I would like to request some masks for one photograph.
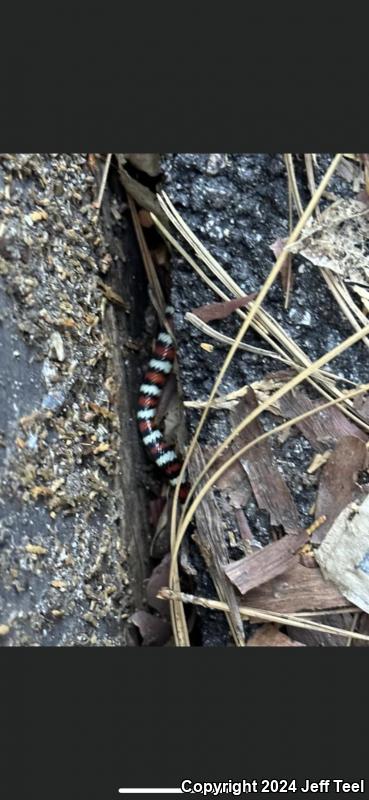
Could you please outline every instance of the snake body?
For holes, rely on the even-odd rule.
[[[165,443],[163,435],[156,421],[158,403],[164,387],[172,370],[176,354],[174,340],[167,330],[161,330],[155,342],[153,355],[149,362],[149,366],[139,390],[137,418],[138,426],[144,446],[150,456],[172,486],[176,486],[182,464],[173,447]],[[179,492],[179,498],[181,502],[185,501],[190,487],[186,482],[182,482]],[[173,312],[172,306],[167,306],[165,312],[166,319],[170,325]]]

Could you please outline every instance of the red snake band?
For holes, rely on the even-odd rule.
[[[139,391],[137,418],[138,426],[144,446],[150,456],[172,486],[176,486],[182,464],[173,447],[165,443],[163,435],[158,426],[156,420],[158,404],[163,389],[173,368],[176,353],[173,338],[167,331],[161,330],[155,342],[154,351]],[[179,492],[179,499],[183,503],[188,495],[189,483],[182,482]],[[167,306],[165,312],[166,319],[170,322],[173,314],[172,306]]]

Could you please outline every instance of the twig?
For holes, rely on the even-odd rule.
[[[100,210],[105,189],[111,162],[112,157],[112,153],[109,153],[106,158],[100,187],[99,194],[97,200],[94,205],[96,209],[96,215],[95,220],[97,220],[99,215]]]
[[[321,623],[317,623],[311,620],[307,621],[301,619],[297,619],[295,615],[291,615],[287,614],[283,615],[274,612],[241,605],[239,609],[242,618],[274,622],[280,625],[288,625],[299,628],[318,631],[348,638],[353,638],[369,642],[369,636],[345,629],[343,629]],[[159,592],[157,597],[161,599],[176,600],[181,600],[181,602],[199,606],[212,610],[216,610],[225,613],[229,613],[229,608],[227,604],[223,602],[174,591],[164,586]]]
[[[350,631],[352,635],[355,630],[360,612],[356,611],[356,612],[353,616],[352,624],[350,630]],[[347,647],[351,646],[352,638],[354,638],[351,634],[350,639],[349,637],[346,644]]]

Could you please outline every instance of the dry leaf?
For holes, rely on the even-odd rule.
[[[227,318],[229,316],[237,309],[245,306],[257,296],[257,292],[255,292],[240,298],[236,298],[228,301],[211,303],[205,305],[197,308],[194,308],[190,311],[201,320],[206,323],[214,320]]]
[[[151,614],[143,610],[139,610],[132,615],[129,619],[138,629],[142,638],[142,646],[162,646],[169,640],[171,633],[171,626],[169,622]]]
[[[170,618],[169,601],[158,598],[157,595],[160,589],[168,585],[169,581],[170,560],[170,554],[166,554],[160,563],[156,566],[147,582],[146,589],[146,598],[149,605],[156,610],[163,616]]]
[[[290,251],[302,255],[315,265],[332,271],[339,275],[343,280],[369,284],[369,257],[367,253],[367,241],[369,237],[369,210],[366,204],[355,199],[345,199],[332,204],[321,216],[319,221],[306,225],[305,232],[298,242],[289,247]]]
[[[354,436],[366,442],[368,437],[364,432],[344,415],[337,407],[334,406],[323,410],[300,422],[296,426],[315,449],[320,451],[334,445],[344,436]],[[279,400],[278,404],[281,415],[287,419],[291,419],[320,405],[320,401],[312,401],[307,394],[301,390],[293,390]]]

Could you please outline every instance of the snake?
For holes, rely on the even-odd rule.
[[[153,354],[139,390],[137,417],[138,427],[145,450],[172,487],[176,486],[182,466],[182,462],[173,447],[165,442],[164,437],[157,423],[157,413],[160,396],[173,369],[176,353],[174,339],[166,329],[161,329],[154,343]],[[189,485],[186,481],[182,481],[179,491],[179,499],[181,503],[185,502],[189,491]],[[172,327],[173,307],[168,305],[165,310],[165,318],[170,329]]]

